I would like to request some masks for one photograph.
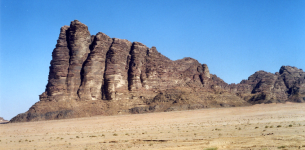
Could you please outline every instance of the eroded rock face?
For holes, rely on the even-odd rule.
[[[173,88],[180,87],[199,89],[204,87],[209,88],[211,82],[212,86],[213,79],[210,76],[209,70],[206,64],[200,64],[197,60],[190,58],[184,58],[179,60],[173,61],[164,56],[157,51],[156,47],[149,48],[140,42],[130,42],[126,40],[111,38],[101,32],[91,37],[87,26],[76,20],[71,22],[70,26],[66,26],[62,27],[57,45],[53,52],[53,57],[50,69],[49,82],[44,93],[40,97],[40,101],[58,101],[75,100],[79,101],[98,100],[121,100],[136,99],[139,97],[152,98],[161,91]]]
[[[64,100],[66,99],[67,87],[66,81],[67,79],[69,64],[70,55],[70,51],[68,47],[68,44],[69,26],[63,26],[60,30],[59,38],[57,41],[56,48],[53,50],[49,76],[48,80],[48,84],[47,84],[45,93],[44,93],[40,96],[40,100],[43,101],[55,101],[60,99]]]
[[[142,89],[144,83],[143,83],[146,78],[145,68],[147,52],[149,52],[149,48],[147,47],[143,44],[138,42],[134,42],[132,46],[131,52],[131,56],[128,75],[129,85],[129,90],[132,91],[137,91]]]
[[[52,54],[52,59],[51,63],[49,77],[49,81],[45,91],[39,98],[43,101],[57,101],[70,99],[77,100],[79,99],[77,92],[81,83],[81,69],[82,71],[84,61],[86,60],[90,51],[89,47],[91,43],[91,36],[88,30],[87,26],[76,20],[71,22],[70,26],[62,26],[61,30],[57,44]]]
[[[88,30],[88,27],[85,25],[76,20],[71,22],[69,30],[68,46],[70,50],[70,59],[68,71],[67,84],[67,94],[68,98],[74,100],[78,100],[79,98],[77,94],[77,92],[82,82],[81,72],[84,63],[87,58],[90,51],[89,47],[91,43],[91,36]]]
[[[214,107],[228,107],[245,106],[258,103],[281,102],[289,101],[302,102],[305,100],[305,75],[303,71],[294,67],[284,66],[281,68],[279,73],[274,74],[262,71],[257,72],[239,84],[228,84],[218,77],[210,73],[207,64],[200,64],[197,60],[188,57],[174,61],[169,59],[158,52],[156,47],[149,48],[140,42],[131,42],[123,39],[111,38],[100,32],[95,35],[90,35],[87,26],[76,20],[71,22],[70,26],[64,26],[61,28],[58,40],[55,49],[53,50],[49,76],[45,92],[40,95],[40,101],[33,105],[26,113],[20,114],[13,118],[11,122],[33,121],[93,116],[96,115],[109,115],[154,112],[209,108]]]
[[[259,71],[250,76],[247,80],[243,80],[240,84],[234,85],[230,85],[230,87],[233,92],[237,92],[238,95],[247,101],[253,104],[265,103],[282,102],[290,101],[293,102],[304,102],[305,98],[305,88],[304,90],[305,82],[305,74],[302,70],[295,67],[287,66],[281,66],[279,73],[274,74],[263,71]]]
[[[126,40],[120,40],[122,39],[113,38],[114,41],[107,54],[105,77],[105,91],[106,99],[109,100],[117,100],[121,99],[120,95],[123,95],[128,92],[128,73],[130,58],[131,57],[129,53],[132,45],[132,43]]]
[[[82,100],[101,100],[103,96],[103,94],[102,90],[104,87],[104,77],[106,66],[106,55],[113,41],[113,39],[112,39],[103,33],[99,32],[96,36],[94,36],[93,42],[91,46],[92,50],[84,64],[83,68],[82,69],[82,77],[83,77],[81,86],[80,87],[78,93],[81,101]]]

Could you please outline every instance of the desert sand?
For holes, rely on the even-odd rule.
[[[219,149],[217,150],[228,149],[266,150],[273,149],[305,149],[305,103],[289,103],[285,104],[263,104],[246,107],[221,108],[157,113],[130,115],[104,116],[98,116],[83,118],[20,123],[0,124],[0,150],[19,149],[35,150],[48,149],[69,149],[86,150],[97,149],[101,150],[124,149],[139,149],[143,150],[148,149],[184,150],[193,149],[208,150]]]

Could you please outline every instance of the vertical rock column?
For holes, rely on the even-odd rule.
[[[48,82],[46,89],[46,93],[45,91],[41,96],[40,94],[40,100],[45,101],[45,100],[56,101],[61,100],[65,100],[66,90],[67,86],[66,85],[66,80],[68,72],[69,62],[70,57],[69,55],[69,51],[67,43],[67,33],[69,30],[69,26],[63,26],[62,28],[61,26],[59,37],[57,41],[56,47],[53,51],[52,54],[52,58],[49,75]]]
[[[153,46],[153,47],[147,50],[147,53],[145,59],[145,73],[142,73],[141,75],[143,82],[142,80],[142,85],[146,90],[157,91],[163,88],[167,87],[168,83],[166,79],[169,74],[168,71],[173,69],[170,68],[173,68],[173,62],[169,59],[161,54],[157,51],[156,47]],[[163,78],[163,82],[162,80],[161,78]]]
[[[201,64],[203,65],[199,68],[203,68],[198,70],[200,73],[200,75],[199,76],[204,87],[208,86],[208,82],[210,78],[210,75],[208,67],[206,64]]]
[[[128,74],[129,88],[130,91],[136,91],[141,89],[142,87],[142,81],[140,80],[143,80],[141,74],[142,76],[142,71],[144,75],[144,69],[145,58],[148,48],[149,47],[147,47],[141,43],[137,42],[134,42],[132,48],[131,53],[131,57],[130,66]]]
[[[203,70],[203,75],[206,77],[210,78],[210,75],[208,67],[206,64],[202,64]]]
[[[131,48],[132,43],[126,40],[123,40],[114,38],[113,41],[112,45],[110,49],[107,54],[106,62],[105,81],[105,89],[106,99],[111,100],[119,100],[118,94],[119,95],[123,95],[123,94],[128,92],[128,73],[130,57],[129,53]]]
[[[143,80],[142,86],[147,90],[155,90],[159,88],[160,86],[161,80],[157,72],[157,68],[156,68],[162,61],[160,60],[160,56],[158,56],[158,52],[156,48],[157,47],[153,47],[149,49],[148,49],[146,53],[147,53],[145,60],[145,74],[141,73],[143,74],[141,75]]]
[[[88,53],[90,53],[89,45],[91,44],[91,36],[88,30],[88,27],[80,22],[76,20],[71,22],[70,26],[69,35],[68,45],[70,50],[70,62],[68,75],[67,82],[67,94],[69,97],[69,99],[79,100],[77,93],[78,90],[81,84],[81,75],[80,75],[83,64],[86,59],[87,59]]]
[[[93,49],[89,55],[85,63],[83,68],[83,72],[82,76],[83,76],[82,84],[78,92],[79,96],[81,100],[101,100],[102,98],[102,89],[104,78],[105,65],[107,51],[108,51],[113,41],[111,38],[103,33],[99,32],[95,37],[92,47]]]

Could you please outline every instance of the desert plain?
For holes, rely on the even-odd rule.
[[[301,149],[305,150],[305,103],[288,103],[284,104],[262,104],[245,107],[217,108],[183,111],[141,114],[109,116],[96,116],[84,118],[32,122],[0,124],[0,150],[24,150],[65,149],[88,150],[94,149],[103,150],[110,150],[114,149],[123,150],[147,149],[182,150],[196,149],[200,150],[231,149],[235,150],[244,149],[246,150]]]

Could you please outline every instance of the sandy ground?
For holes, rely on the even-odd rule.
[[[206,150],[239,149],[258,150],[281,149],[305,149],[305,103],[301,104],[264,104],[247,107],[225,108],[170,112],[133,115],[109,116],[99,116],[95,117],[60,120],[7,124],[0,124],[0,149],[6,150],[13,149],[31,150],[52,149],[71,149],[88,150],[95,149],[108,150],[117,149],[121,150],[126,149],[159,149],[174,150],[181,149],[185,150],[194,149]]]

